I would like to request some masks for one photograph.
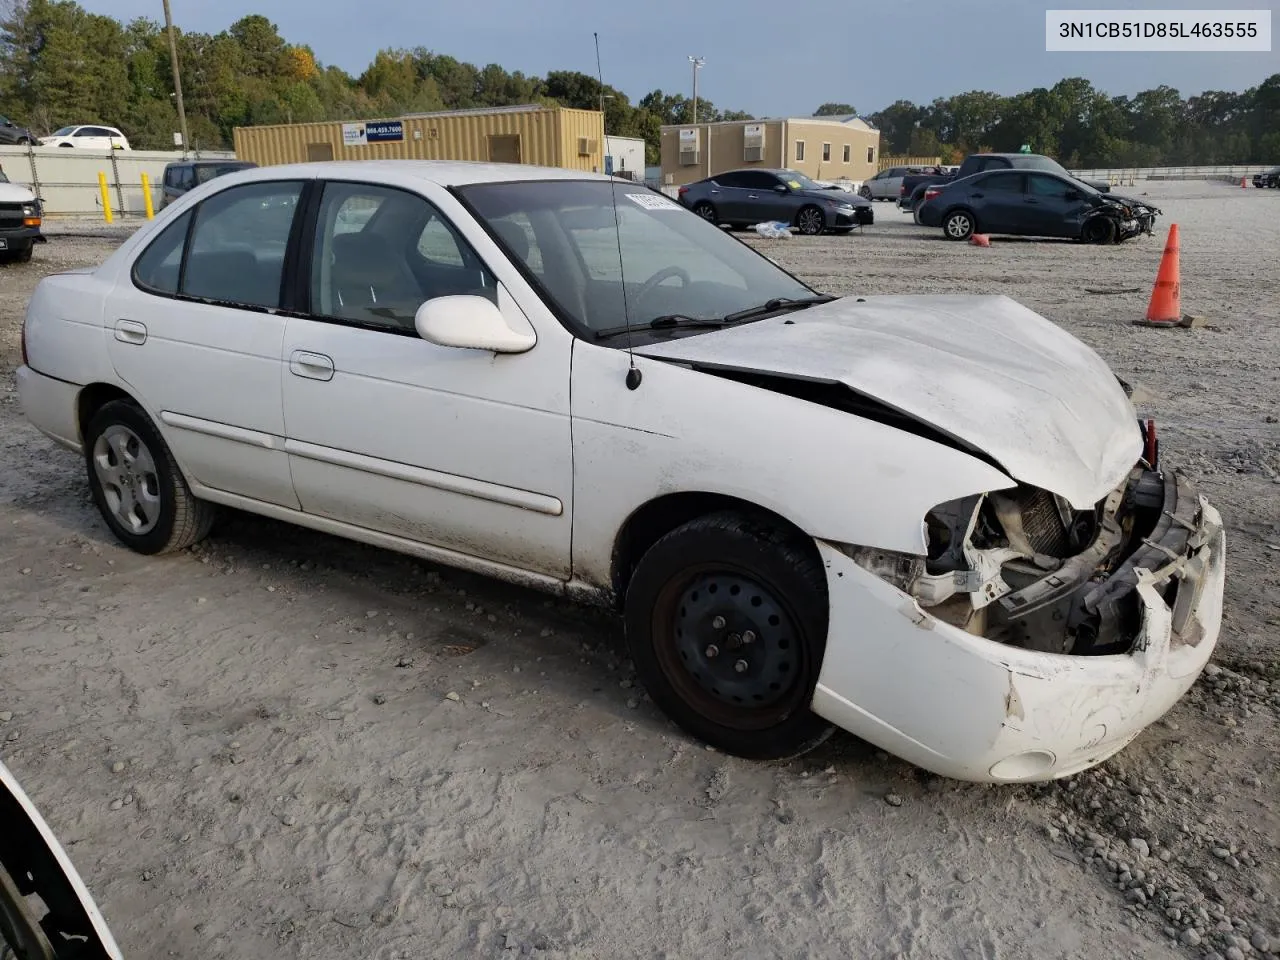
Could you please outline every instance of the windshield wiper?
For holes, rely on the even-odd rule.
[[[726,315],[722,320],[727,324],[735,323],[747,320],[759,318],[768,314],[806,308],[813,305],[831,302],[837,298],[829,295],[818,295],[813,297],[796,299],[780,297],[771,299],[764,304]]]
[[[619,335],[646,326],[652,329],[687,328],[717,328],[726,325],[728,318],[723,319],[711,318],[695,318],[677,314],[660,315],[652,319],[646,324],[635,324],[610,328],[596,332],[594,336],[597,340]]]

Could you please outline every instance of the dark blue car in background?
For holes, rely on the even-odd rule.
[[[1160,210],[1141,201],[1101,192],[1077,179],[1042,170],[1004,169],[979,173],[928,189],[918,212],[919,224],[941,228],[947,240],[966,240],[975,233],[1075,239],[1092,243],[1113,243],[1150,231]]]

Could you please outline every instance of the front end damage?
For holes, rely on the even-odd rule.
[[[1119,242],[1144,234],[1150,235],[1153,231],[1155,220],[1162,211],[1157,207],[1135,199],[1106,194],[1101,197],[1098,216],[1103,216],[1112,221],[1114,225],[1114,241]]]
[[[825,544],[834,617],[813,709],[854,733],[937,773],[969,780],[1030,781],[1066,776],[1107,759],[1168,710],[1195,680],[1216,644],[1221,615],[1224,537],[1219,514],[1182,477],[1160,472],[1144,460],[1109,494],[1090,510],[1075,510],[1063,498],[1026,485],[939,505],[926,518],[926,557]],[[886,672],[893,692],[877,691],[841,660],[847,657]],[[873,605],[889,607],[892,616],[867,616]]]

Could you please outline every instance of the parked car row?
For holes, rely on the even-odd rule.
[[[762,222],[780,222],[791,224],[802,234],[845,233],[874,222],[874,213],[870,202],[833,184],[822,185],[796,170],[751,168],[726,172],[680,187],[678,193],[679,202],[709,222],[743,229]]]

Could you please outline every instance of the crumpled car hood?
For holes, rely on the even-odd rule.
[[[925,423],[995,460],[1012,478],[1063,496],[1077,509],[1089,509],[1119,484],[1143,452],[1136,413],[1115,375],[1094,351],[1043,317],[1005,296],[957,296],[847,297],[787,315],[636,348],[637,354],[715,369],[736,370],[839,383]]]

